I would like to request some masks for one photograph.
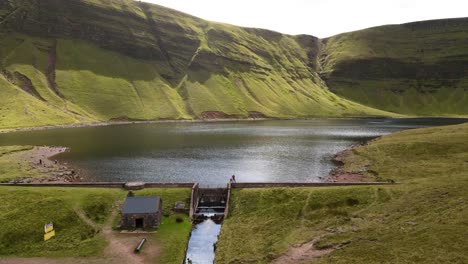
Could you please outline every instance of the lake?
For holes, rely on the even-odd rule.
[[[119,125],[99,127],[65,128],[0,134],[0,145],[44,145],[69,147],[71,151],[60,155],[58,159],[77,169],[88,181],[136,181],[159,182],[200,182],[203,186],[210,187],[225,185],[233,173],[238,181],[247,182],[273,182],[296,181],[315,182],[320,181],[320,177],[326,176],[334,166],[330,160],[334,154],[356,144],[379,136],[406,129],[462,123],[467,119],[439,119],[429,118],[407,119],[370,119],[327,119],[248,121],[224,122],[185,122]]]

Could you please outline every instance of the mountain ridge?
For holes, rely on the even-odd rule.
[[[116,120],[142,120],[267,117],[287,118],[361,116],[392,116],[421,114],[416,111],[402,111],[351,95],[342,85],[348,76],[339,71],[347,65],[332,59],[341,57],[339,48],[330,51],[328,42],[338,43],[335,36],[324,40],[308,35],[288,35],[268,30],[241,27],[208,21],[157,5],[126,0],[70,0],[64,5],[62,0],[11,0],[0,3],[0,54],[1,62],[0,92],[16,99],[16,103],[0,99],[1,106],[0,127],[7,128]],[[422,115],[466,115],[468,110],[461,104],[448,112],[434,111]],[[35,114],[39,112],[48,117],[23,116],[26,112]],[[462,103],[466,101],[466,89],[462,94]]]

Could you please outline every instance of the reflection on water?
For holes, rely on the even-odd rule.
[[[16,145],[20,144],[65,146],[71,148],[71,152],[63,154],[58,158],[78,168],[88,180],[101,181],[195,182],[213,187],[224,185],[228,182],[231,175],[235,174],[238,181],[252,182],[257,181],[277,182],[282,181],[320,181],[319,177],[327,175],[334,165],[329,161],[333,154],[345,149],[355,143],[364,141],[374,137],[405,129],[466,122],[460,119],[317,119],[309,120],[201,123],[175,123],[145,124],[49,130],[0,134],[0,145]]]
[[[189,258],[193,264],[212,264],[215,258],[214,245],[217,241],[219,233],[221,229],[221,225],[214,222],[210,219],[196,225],[192,231],[190,240],[189,242],[186,260],[186,263],[189,263]]]

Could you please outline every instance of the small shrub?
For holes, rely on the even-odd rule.
[[[98,223],[104,223],[112,209],[113,204],[113,200],[111,196],[103,194],[97,195],[90,195],[86,197],[83,203],[83,207],[82,207],[85,212],[87,216]]]
[[[352,198],[347,198],[346,203],[348,206],[352,206],[359,205],[359,200]]]

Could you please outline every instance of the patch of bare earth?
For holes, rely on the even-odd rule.
[[[332,161],[337,167],[331,171],[329,175],[325,179],[326,182],[349,183],[356,182],[364,182],[368,180],[364,175],[362,171],[346,171],[344,168],[344,163],[346,159],[352,152],[352,151],[355,146],[350,149],[345,150],[338,153],[333,157]]]
[[[104,251],[102,256],[85,258],[8,258],[0,259],[0,264],[89,264],[134,264],[157,263],[157,258],[160,253],[160,248],[154,238],[144,233],[138,233],[122,234],[112,229],[112,223],[118,212],[116,207],[109,217],[108,221],[102,226],[89,219],[84,212],[80,210],[76,210],[77,216],[100,233],[106,240],[108,244]],[[134,253],[134,249],[144,237],[147,239],[142,251],[139,253]]]
[[[362,174],[358,173],[348,173],[340,172],[342,173],[334,174],[330,175],[327,179],[327,182],[346,183],[361,182],[365,182],[364,177]]]
[[[109,243],[104,252],[104,256],[115,259],[112,263],[154,263],[160,252],[160,248],[155,240],[151,236],[147,236],[147,234],[137,233],[133,234],[125,233],[120,233],[112,230],[112,221],[115,217],[118,211],[114,209],[108,222],[103,229],[103,235]],[[139,253],[134,253],[134,249],[143,238],[147,239],[142,251]]]
[[[293,246],[285,253],[270,263],[275,264],[293,264],[306,263],[310,263],[317,259],[322,257],[328,255],[338,248],[334,247],[325,249],[318,249],[313,245],[320,240],[319,236],[311,241],[297,246]]]

